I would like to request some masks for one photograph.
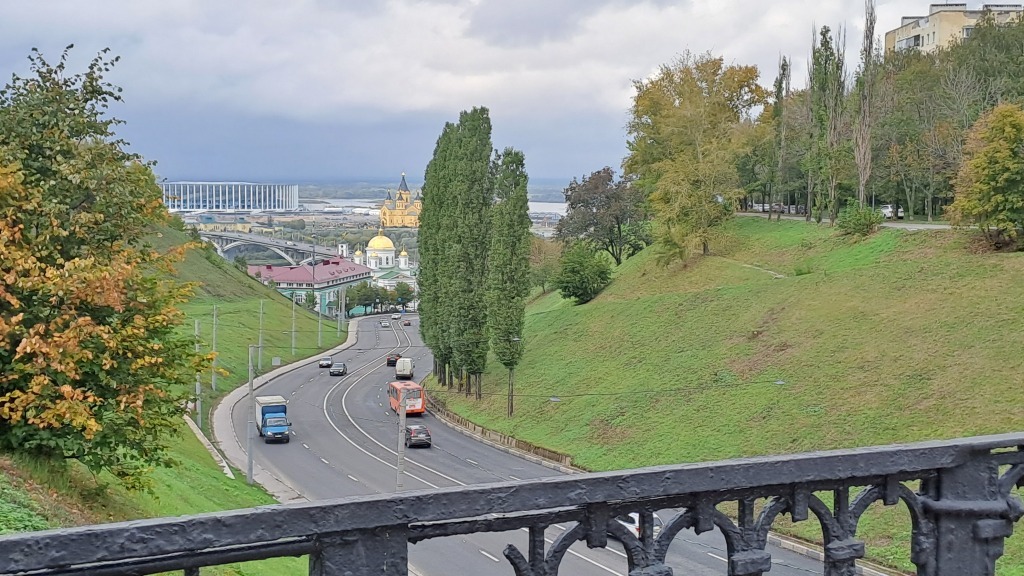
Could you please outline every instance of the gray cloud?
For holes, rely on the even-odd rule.
[[[66,44],[76,43],[72,61],[80,67],[106,45],[124,58],[109,78],[124,87],[126,104],[116,111],[130,123],[125,129],[138,150],[160,161],[166,175],[221,172],[237,177],[252,174],[336,177],[421,171],[409,164],[426,163],[442,124],[474,105],[488,105],[495,120],[495,144],[525,149],[530,171],[549,177],[580,175],[622,159],[632,80],[648,76],[686,50],[722,54],[728,61],[761,66],[763,83],[770,85],[779,53],[795,57],[794,82],[801,85],[812,25],[847,23],[849,60],[855,61],[863,4],[849,0],[688,0],[684,1],[554,0],[248,0],[244,3],[215,0],[102,0],[42,0],[5,4],[0,22],[0,73],[26,72],[26,54],[36,45],[55,59]],[[900,15],[920,12],[927,4],[917,0],[879,1],[879,31],[896,26]]]

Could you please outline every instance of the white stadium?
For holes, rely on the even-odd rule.
[[[170,212],[221,212],[294,211],[299,209],[298,185],[284,184],[269,184],[238,182],[180,182],[160,182],[163,193],[163,201]]]

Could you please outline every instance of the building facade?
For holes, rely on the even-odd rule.
[[[211,212],[264,211],[294,211],[299,209],[298,194],[298,185],[233,182],[165,182],[160,184],[163,192],[163,202],[170,212],[184,212],[207,211]]]
[[[900,27],[885,33],[885,51],[916,49],[925,53],[949,46],[954,43],[970,37],[975,26],[986,14],[990,14],[997,22],[1004,23],[1021,16],[1023,9],[1021,4],[984,4],[978,9],[968,9],[967,3],[930,4],[927,16],[903,16]]]
[[[393,198],[390,190],[388,190],[387,196],[380,210],[381,226],[386,227],[418,227],[418,220],[422,207],[422,197],[418,190],[414,198],[408,187],[404,173],[402,173],[400,184]]]
[[[263,265],[248,265],[248,274],[266,285],[271,285],[282,294],[300,304],[304,304],[311,293],[316,300],[316,306],[322,314],[332,316],[336,314],[344,297],[343,292],[347,286],[372,280],[373,276],[372,270],[365,266],[342,258],[334,258],[319,262],[315,265],[285,266]]]
[[[378,232],[367,244],[365,253],[361,250],[356,251],[353,259],[356,264],[364,265],[370,269],[374,284],[392,290],[400,283],[404,283],[410,286],[413,290],[417,290],[415,267],[410,261],[407,251],[403,249],[396,255],[396,248],[392,240],[384,235],[383,225]]]

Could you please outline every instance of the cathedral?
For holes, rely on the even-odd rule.
[[[388,190],[387,197],[380,209],[381,227],[408,227],[417,228],[419,215],[422,208],[422,198],[418,191],[414,199],[406,182],[405,173],[403,172],[399,186],[393,199],[390,190]]]
[[[416,281],[416,266],[410,262],[409,255],[404,248],[396,257],[396,248],[392,240],[385,235],[382,226],[376,235],[367,243],[365,255],[361,249],[356,251],[353,259],[354,263],[368,267],[371,271],[373,283],[391,290],[395,289],[398,283],[404,283],[414,290],[418,289]]]

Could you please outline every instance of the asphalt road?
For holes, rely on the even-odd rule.
[[[411,315],[412,327],[403,327],[396,321],[387,329],[368,319],[358,323],[358,343],[334,357],[346,363],[350,374],[344,377],[330,377],[325,369],[310,366],[287,373],[259,388],[259,395],[279,394],[289,399],[289,414],[294,434],[290,444],[253,443],[255,461],[310,500],[396,492],[397,477],[398,418],[388,407],[385,386],[394,379],[394,368],[385,366],[385,355],[395,350],[415,361],[417,379],[426,376],[432,361],[418,334],[418,317]],[[428,414],[408,420],[426,424],[433,436],[433,447],[407,450],[402,491],[546,477],[562,473],[473,440]],[[511,542],[527,555],[527,530],[501,533],[482,533],[428,540],[410,546],[410,566],[422,576],[449,576],[455,574],[514,574],[502,551]],[[678,535],[670,548],[667,561],[677,574],[720,575],[727,572],[725,542],[717,530],[699,536],[689,531]],[[575,543],[563,560],[560,575],[627,574],[627,562],[620,545],[612,540],[606,549],[588,549],[583,541]],[[786,550],[772,547],[773,575],[802,576],[823,573],[821,563]],[[248,408],[244,401],[233,406],[232,419],[238,439],[247,437]],[[554,525],[546,532],[549,545],[565,527]],[[658,514],[666,523],[672,516],[671,510]]]

